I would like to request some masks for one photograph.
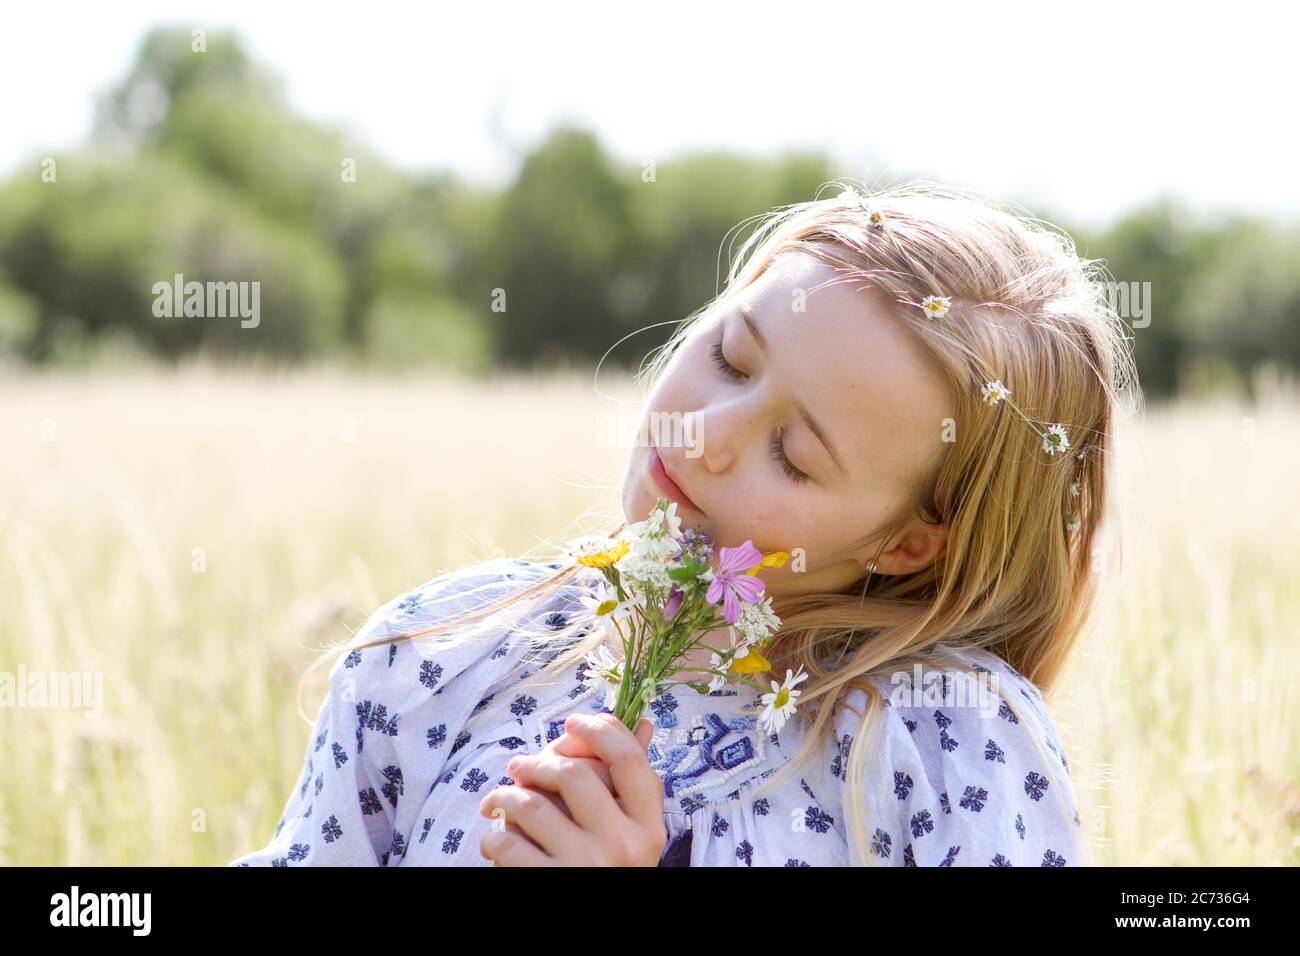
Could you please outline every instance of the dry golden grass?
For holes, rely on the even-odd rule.
[[[1071,678],[1051,700],[1053,715],[1070,730],[1065,741],[1089,834],[1099,862],[1122,865],[1295,865],[1300,859],[1300,703],[1295,680],[1300,670],[1300,521],[1285,499],[1300,477],[1300,398],[1278,394],[1254,408],[1221,400],[1155,408],[1126,434],[1122,456],[1123,561],[1108,576],[1110,594],[1099,610],[1107,623],[1094,629]]]
[[[333,371],[230,373],[199,365],[174,373],[152,370],[5,376],[0,385],[0,428],[11,451],[0,487],[0,602],[0,671],[103,672],[103,717],[68,709],[0,708],[0,864],[223,864],[266,842],[298,774],[310,726],[298,715],[296,681],[322,644],[344,639],[378,603],[444,570],[497,555],[534,556],[578,533],[614,523],[575,526],[572,519],[596,505],[617,522],[616,490],[627,448],[606,440],[613,407],[593,400],[591,375],[504,378],[469,384],[435,378],[383,379]],[[1300,703],[1293,683],[1300,661],[1300,524],[1286,498],[1300,470],[1295,403],[1254,410],[1222,406],[1153,410],[1136,435],[1124,566],[1117,591],[1071,680],[1053,700],[1099,862],[1120,864],[1295,863],[1300,855]],[[324,687],[320,670],[304,692],[303,709],[313,718]],[[627,379],[601,376],[600,390],[633,400]],[[1246,417],[1256,420],[1256,441],[1242,440]]]

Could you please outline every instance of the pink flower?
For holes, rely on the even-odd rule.
[[[745,572],[761,563],[763,554],[752,544],[752,540],[748,540],[738,548],[721,547],[719,565],[706,593],[706,600],[713,605],[723,598],[723,616],[730,623],[734,623],[740,615],[740,600],[756,604],[766,587],[761,579]]]

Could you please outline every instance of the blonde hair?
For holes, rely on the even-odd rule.
[[[689,333],[762,275],[778,255],[803,250],[835,268],[847,281],[863,281],[887,292],[893,313],[927,350],[951,387],[959,429],[930,474],[918,477],[912,498],[897,518],[856,544],[883,552],[912,520],[947,525],[947,548],[930,566],[907,575],[868,575],[844,591],[772,599],[783,625],[766,652],[776,674],[806,668],[797,718],[807,728],[802,746],[781,769],[758,785],[763,791],[812,760],[835,735],[836,704],[856,686],[869,700],[848,754],[846,816],[858,859],[868,863],[869,808],[862,786],[885,709],[878,683],[891,671],[942,662],[970,673],[966,665],[945,655],[945,647],[978,647],[994,652],[1048,697],[1070,663],[1096,604],[1098,576],[1092,562],[1103,552],[1101,528],[1114,482],[1109,467],[1117,415],[1140,407],[1141,396],[1123,322],[1108,303],[1104,265],[1079,257],[1068,234],[969,191],[920,181],[871,192],[856,181],[839,180],[850,192],[776,208],[761,217],[731,263],[724,290],[684,322],[637,378],[652,387]],[[605,640],[599,628],[576,635],[581,619],[562,629],[523,630],[530,644],[550,652],[534,680],[540,683],[574,664]],[[581,568],[569,564],[553,575],[454,621],[374,642],[379,644],[447,631],[530,599],[541,600],[574,581]],[[1002,379],[1026,414],[1044,422],[1068,423],[1072,448],[1059,457],[1044,454],[1041,435],[1008,408],[984,404],[979,388],[992,378]],[[950,296],[951,307],[940,322],[916,306],[927,295]],[[873,226],[859,196],[884,218]],[[1076,840],[1076,850],[1091,862],[1090,849]],[[1053,766],[1031,733],[1046,768]],[[1026,715],[1007,699],[1018,720]]]

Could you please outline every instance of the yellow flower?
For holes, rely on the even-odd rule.
[[[771,663],[759,652],[757,648],[751,645],[743,657],[733,658],[729,668],[729,672],[738,674],[763,672],[771,669]]]
[[[780,567],[784,565],[789,558],[789,553],[785,551],[775,551],[767,553],[760,562],[749,569],[745,573],[752,575],[756,575],[758,571],[765,567]]]
[[[629,549],[629,544],[627,540],[621,540],[614,547],[601,551],[575,557],[578,563],[593,568],[602,569],[610,567],[625,555]]]

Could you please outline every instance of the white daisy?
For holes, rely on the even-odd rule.
[[[1002,383],[1000,379],[995,379],[982,386],[981,391],[982,399],[989,404],[995,404],[1009,396],[1010,390]]]
[[[921,307],[927,314],[930,318],[941,318],[947,314],[951,305],[951,297],[947,296],[941,296],[929,295],[924,298],[921,303]]]
[[[846,187],[840,193],[837,199],[847,202],[852,202],[865,211],[869,225],[876,228],[883,226],[885,218],[883,212],[875,201],[868,199],[852,187]]]
[[[612,622],[630,618],[635,607],[644,605],[645,600],[644,595],[634,594],[620,602],[617,598],[617,592],[603,575],[601,579],[589,593],[584,593],[578,598],[589,616],[597,623],[602,625],[612,633],[616,633]]]
[[[616,685],[621,682],[623,661],[613,656],[606,644],[601,644],[593,651],[586,653],[585,659],[590,669],[594,671],[599,677],[612,685]]]
[[[766,732],[772,733],[780,730],[786,721],[796,710],[796,700],[801,692],[793,688],[808,677],[801,666],[799,674],[795,675],[788,669],[785,681],[779,686],[775,681],[771,681],[772,692],[763,694],[761,699],[765,707],[760,718]]]
[[[1064,452],[1070,448],[1066,428],[1061,424],[1051,424],[1043,438],[1043,449],[1050,455],[1054,455],[1057,451]]]

